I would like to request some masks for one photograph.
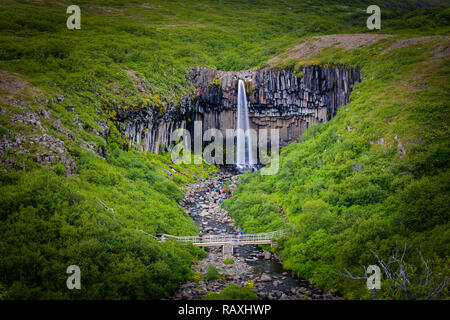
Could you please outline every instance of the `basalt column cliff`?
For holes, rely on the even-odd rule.
[[[283,70],[263,69],[252,71],[219,71],[203,68],[190,70],[189,77],[196,90],[194,95],[184,97],[179,105],[168,107],[163,116],[152,110],[137,110],[121,115],[117,124],[120,130],[125,133],[130,146],[135,146],[142,151],[158,152],[170,150],[170,133],[179,128],[186,128],[194,137],[194,121],[202,121],[202,131],[212,128],[221,130],[225,138],[225,129],[236,129],[236,120],[238,81],[244,79],[247,94],[250,122],[250,127],[257,130],[263,128],[280,130],[280,145],[284,146],[291,142],[296,141],[311,124],[324,122],[334,117],[339,106],[345,105],[348,101],[353,84],[361,80],[359,70],[335,66],[307,66],[295,71],[290,67]]]

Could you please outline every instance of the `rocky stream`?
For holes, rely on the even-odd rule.
[[[275,254],[261,250],[257,245],[247,245],[234,248],[233,256],[223,254],[222,247],[209,247],[208,256],[192,267],[194,272],[200,272],[204,278],[210,264],[214,265],[220,273],[224,275],[224,279],[210,281],[204,280],[188,282],[181,285],[171,298],[177,300],[181,299],[186,300],[199,299],[206,295],[209,290],[218,293],[230,284],[244,286],[250,281],[254,282],[253,291],[262,299],[274,300],[317,299],[326,299],[330,300],[341,299],[333,291],[325,292],[317,288],[305,280],[298,279],[293,273],[283,270],[280,258]],[[224,169],[216,175],[204,180],[189,184],[186,188],[185,196],[181,204],[194,221],[200,228],[204,235],[211,234],[236,234],[241,231],[238,227],[234,226],[233,221],[226,210],[220,207],[220,199],[225,199],[226,195],[220,189],[226,184],[228,198],[235,188],[240,173],[229,169]],[[234,259],[234,263],[230,264],[223,263],[226,258]]]

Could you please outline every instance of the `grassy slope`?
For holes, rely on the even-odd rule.
[[[174,1],[101,1],[94,5],[86,1],[79,1],[82,13],[82,29],[78,31],[67,30],[65,23],[67,16],[65,9],[70,2],[60,1],[35,2],[31,4],[15,1],[4,1],[1,6],[0,27],[2,31],[1,42],[0,68],[25,74],[40,86],[49,86],[67,93],[81,93],[94,100],[98,99],[93,93],[100,90],[102,101],[130,106],[145,102],[144,98],[154,101],[154,95],[170,100],[175,99],[190,89],[185,87],[185,76],[188,69],[197,64],[225,70],[237,70],[250,68],[264,63],[269,57],[282,51],[303,36],[315,34],[366,32],[365,21],[367,17],[364,10],[370,1],[301,1]],[[416,15],[404,10],[383,9],[383,32],[415,30],[425,34],[444,32],[448,27],[440,9],[429,10],[417,20]],[[124,71],[125,67],[137,71],[149,84],[152,89],[151,96],[141,97]],[[132,94],[127,99],[111,93],[111,87],[120,93]]]
[[[300,143],[293,143],[282,150],[280,170],[275,176],[246,175],[233,198],[225,203],[241,226],[248,231],[261,231],[272,230],[287,223],[297,230],[281,246],[279,250],[286,267],[293,269],[300,275],[327,289],[337,289],[348,297],[365,297],[364,281],[349,280],[339,275],[346,268],[357,274],[361,265],[376,264],[372,249],[385,259],[396,246],[407,244],[409,262],[420,266],[415,248],[419,249],[429,258],[435,258],[447,274],[450,245],[449,202],[449,79],[449,58],[438,53],[450,44],[448,39],[435,39],[392,50],[387,50],[398,39],[390,38],[360,49],[346,51],[336,48],[325,49],[315,60],[320,62],[362,66],[363,81],[354,88],[350,103],[340,109],[336,117],[327,123],[309,129]],[[288,222],[282,221],[277,204],[287,213]],[[396,292],[386,296],[401,298],[403,294]]]
[[[190,66],[201,65],[222,69],[246,69],[262,65],[273,55],[281,52],[300,37],[315,34],[346,32],[365,32],[365,2],[341,1],[304,2],[292,1],[157,1],[79,1],[82,12],[82,31],[66,30],[66,7],[73,2],[59,1],[3,1],[0,5],[0,70],[8,72],[34,90],[1,89],[0,133],[10,139],[44,133],[41,128],[12,121],[16,114],[39,113],[46,108],[53,114],[50,120],[41,118],[45,132],[63,141],[68,157],[76,161],[78,173],[64,178],[64,168],[56,161],[49,169],[34,161],[41,146],[26,145],[29,153],[10,149],[2,158],[14,161],[17,170],[3,164],[0,176],[1,184],[0,226],[2,237],[0,245],[0,298],[158,298],[166,295],[189,275],[189,264],[202,255],[198,250],[157,243],[135,230],[136,225],[149,232],[196,233],[194,225],[175,202],[182,196],[178,186],[194,177],[206,174],[208,167],[174,167],[179,172],[169,176],[162,168],[171,169],[167,158],[121,151],[123,141],[111,122],[117,109],[150,106],[164,108],[164,102],[176,100],[191,89],[184,79]],[[406,10],[385,9],[384,32],[391,30],[429,34],[447,32],[446,15],[436,9],[424,11],[419,17]],[[70,264],[79,264],[83,271],[81,292],[65,289],[65,268]],[[106,161],[84,148],[84,144],[107,148],[109,152]],[[126,72],[132,69],[150,89],[143,94]],[[107,123],[111,130],[108,143],[95,132],[104,133],[99,121]],[[115,211],[107,211],[99,205],[98,198]],[[55,98],[62,93],[64,101]]]

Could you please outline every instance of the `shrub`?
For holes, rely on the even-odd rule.
[[[234,264],[234,260],[232,258],[228,258],[224,260],[223,263],[226,264]]]
[[[219,272],[217,268],[213,264],[209,264],[207,268],[207,272],[205,276],[205,278],[207,281],[211,281],[216,280],[222,278],[222,276]]]

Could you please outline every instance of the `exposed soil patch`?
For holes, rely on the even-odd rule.
[[[450,37],[434,36],[421,36],[423,37],[419,37],[404,39],[399,40],[394,42],[386,51],[387,52],[391,50],[405,47],[409,46],[414,45],[420,42],[429,41],[437,39],[441,39],[448,40],[450,39]],[[448,46],[443,45],[445,46],[437,48],[436,49],[436,55],[438,55],[442,57],[447,56],[449,55]]]
[[[41,90],[37,88],[32,86],[17,75],[1,70],[0,71],[0,102],[4,102],[15,106],[19,106],[19,101],[18,97],[25,96],[25,95],[34,96],[41,94]]]
[[[340,34],[336,35],[330,35],[313,37],[313,38],[297,44],[287,51],[285,58],[289,59],[293,58],[298,59],[308,59],[320,53],[324,48],[331,47],[340,47],[346,50],[354,49],[363,46],[369,45],[381,39],[393,36],[388,34]],[[268,62],[269,65],[274,65],[280,60],[280,56],[272,57]]]

